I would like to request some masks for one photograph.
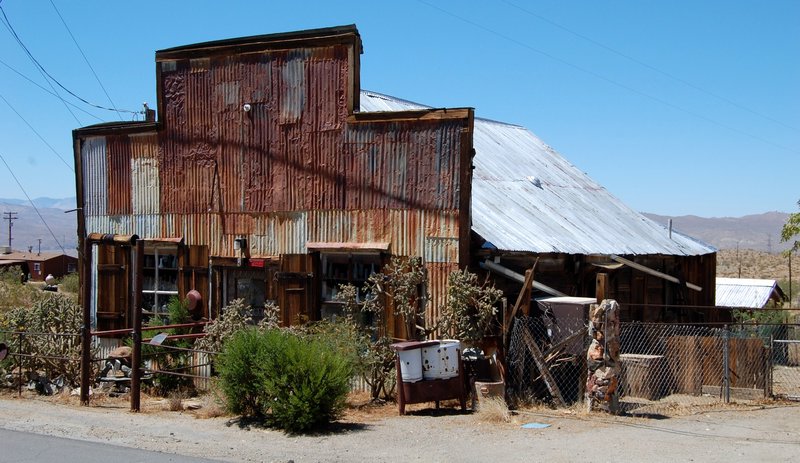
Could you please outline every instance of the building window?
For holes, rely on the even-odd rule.
[[[34,263],[34,273],[37,274],[41,274],[41,264],[39,263]]]
[[[167,304],[172,296],[179,296],[178,287],[178,269],[177,246],[153,246],[152,248],[146,247],[142,272],[143,276],[142,283],[142,304],[144,313],[148,315],[163,314],[167,312]]]
[[[269,298],[267,294],[267,273],[264,269],[259,270],[243,269],[227,269],[226,272],[224,291],[226,306],[236,299],[242,299],[246,305],[251,307],[253,320],[257,322],[264,318],[264,310],[268,302],[275,304],[277,302]]]
[[[357,299],[362,302],[366,296],[365,284],[370,275],[380,271],[381,265],[380,254],[376,253],[321,253],[321,317],[325,319],[341,314],[343,304],[335,299],[341,285],[352,284],[358,288]]]
[[[77,265],[74,263],[68,263],[67,266],[67,273],[73,273],[77,271]]]

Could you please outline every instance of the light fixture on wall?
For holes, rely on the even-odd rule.
[[[234,249],[237,255],[237,266],[242,266],[244,254],[247,247],[247,238],[234,238]]]

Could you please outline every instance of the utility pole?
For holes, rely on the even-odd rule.
[[[40,255],[41,253],[41,245],[42,239],[38,239],[38,250],[37,255]]]
[[[12,231],[13,221],[18,219],[17,212],[4,212],[3,220],[8,220],[8,245],[10,249],[12,245]]]

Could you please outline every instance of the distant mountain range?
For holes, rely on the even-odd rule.
[[[704,241],[720,249],[747,249],[775,253],[788,249],[790,244],[780,242],[780,232],[787,219],[789,214],[780,212],[768,212],[766,213],[739,217],[705,218],[691,215],[671,217],[649,213],[642,213],[647,217],[661,224],[667,225],[668,219],[672,219],[673,229],[697,239]]]
[[[60,198],[39,197],[32,200],[32,201],[37,208],[49,208],[67,210],[76,208],[76,197]],[[26,199],[18,199],[0,198],[0,204],[5,205],[18,206],[30,206],[30,202]]]
[[[673,222],[673,229],[722,249],[749,249],[766,252],[777,253],[788,248],[788,243],[780,243],[780,231],[789,214],[780,212],[768,212],[763,214],[750,215],[739,217],[706,218],[695,216],[667,216],[649,213],[642,213],[647,217],[665,226],[670,218]],[[77,212],[66,212],[76,207],[76,197],[54,198],[41,197],[32,201],[53,233],[50,232],[28,200],[0,198],[0,212],[15,212],[18,219],[13,222],[12,235],[12,247],[16,250],[38,249],[38,239],[42,239],[41,250],[60,250],[52,235],[56,238],[66,250],[74,250],[77,246]],[[8,222],[4,220],[0,224],[0,246],[8,245]]]
[[[74,251],[77,247],[77,215],[76,211],[66,212],[76,207],[76,198],[42,198],[33,199],[35,209],[28,200],[0,198],[0,212],[3,218],[7,217],[7,212],[13,212],[15,217],[11,231],[12,240],[11,244],[13,249],[18,251],[39,250],[39,239],[41,239],[41,251],[60,251],[59,243],[68,252]],[[9,242],[8,229],[8,221],[3,219],[0,223],[0,246],[7,246]]]

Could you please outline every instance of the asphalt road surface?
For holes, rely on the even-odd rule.
[[[37,463],[50,462],[67,463],[71,462],[94,463],[124,462],[129,463],[162,463],[166,462],[181,463],[213,462],[213,460],[143,450],[109,444],[84,441],[31,433],[7,430],[0,428],[0,462],[17,463]]]

